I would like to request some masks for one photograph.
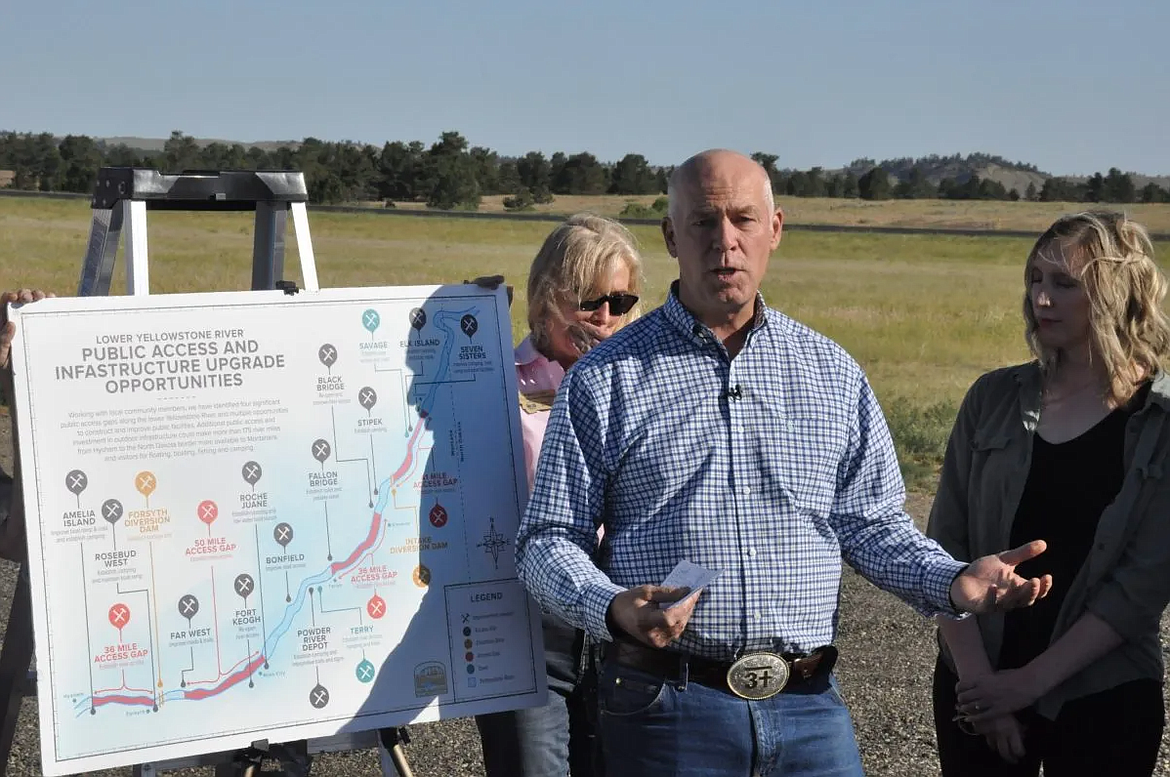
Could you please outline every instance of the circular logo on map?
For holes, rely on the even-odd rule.
[[[412,579],[416,586],[423,588],[429,586],[431,579],[431,572],[426,566],[420,564],[413,570]]]

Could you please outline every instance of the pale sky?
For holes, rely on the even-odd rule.
[[[1053,174],[1086,174],[1114,167],[1146,174],[1170,174],[1170,67],[1163,38],[1170,27],[1170,4],[1162,0],[1113,0],[1108,3],[986,0],[976,3],[745,0],[737,5],[684,0],[636,3],[601,0],[570,5],[533,0],[485,2],[360,0],[165,3],[134,0],[111,3],[0,1],[0,130],[166,138],[174,128],[192,135],[243,141],[293,139],[435,141],[443,130],[458,130],[473,144],[508,154],[590,151],[606,162],[635,151],[656,164],[674,164],[700,149],[716,146],[778,154],[780,167],[839,167],[858,157],[882,158],[981,151],[1031,163]]]

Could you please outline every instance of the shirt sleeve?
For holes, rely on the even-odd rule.
[[[847,449],[839,465],[837,489],[831,518],[846,561],[863,576],[878,587],[897,596],[923,615],[957,615],[950,598],[950,585],[966,565],[954,559],[935,542],[920,532],[904,510],[905,489],[889,429],[865,376],[860,374],[855,388],[857,411],[851,427]]]
[[[608,641],[612,639],[606,624],[606,613],[614,597],[626,589],[613,583],[591,560],[603,518],[603,508],[609,475],[604,464],[604,410],[580,381],[576,370],[570,372],[559,390],[548,423],[537,466],[534,489],[519,529],[517,540],[517,565],[519,578],[542,607],[598,639]]]

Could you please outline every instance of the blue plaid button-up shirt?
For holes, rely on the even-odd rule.
[[[917,530],[903,510],[904,488],[888,428],[861,368],[837,344],[757,301],[755,321],[739,354],[732,360],[722,343],[684,308],[673,291],[665,305],[626,327],[578,361],[559,390],[543,442],[534,489],[517,537],[518,574],[543,607],[602,640],[611,640],[605,616],[613,597],[628,587],[661,582],[680,559],[722,572],[701,595],[676,649],[726,661],[745,651],[807,652],[834,641],[843,558],[869,580],[926,614],[952,613],[948,587],[964,566]],[[595,550],[598,526],[605,529],[601,547]]]

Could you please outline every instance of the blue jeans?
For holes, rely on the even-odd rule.
[[[593,697],[588,683],[581,683],[581,632],[547,614],[542,619],[549,696],[546,706],[476,716],[487,777],[592,777],[600,772],[594,766]]]
[[[739,777],[766,777],[859,776],[863,773],[850,715],[831,676],[819,677],[762,701],[747,701],[720,690],[692,682],[682,685],[606,660],[599,681],[599,732],[608,777],[668,777],[724,775]]]

